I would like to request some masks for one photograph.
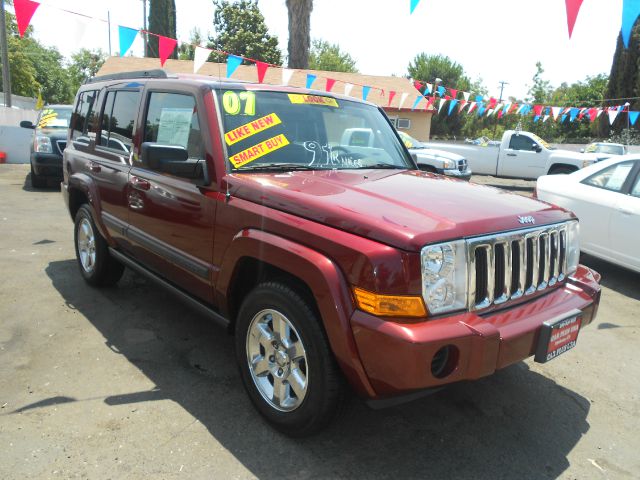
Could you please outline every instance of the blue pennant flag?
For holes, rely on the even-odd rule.
[[[640,13],[640,0],[623,0],[622,17],[622,24],[621,31],[625,47],[629,48],[629,40],[631,35],[631,31]]]
[[[315,80],[316,80],[317,76],[313,74],[307,74],[306,83],[306,88],[309,89],[310,89]]]
[[[635,125],[636,122],[640,113],[639,111],[628,111],[629,119],[631,125]]]
[[[483,97],[482,95],[478,95],[475,97],[475,101],[478,103],[483,102]]]
[[[238,66],[242,63],[243,59],[244,58],[234,55],[228,55],[227,62],[227,71],[226,76],[229,77],[234,73]]]
[[[486,110],[487,109],[483,106],[482,106],[478,108],[477,116],[478,114],[478,116],[482,116]]]
[[[437,89],[438,94],[442,97],[443,97],[446,91],[445,87],[443,86],[438,86]]]
[[[567,114],[563,114],[561,117],[561,123],[564,123],[565,122],[567,118]]]
[[[410,0],[410,14],[412,14],[419,3],[420,0]]]
[[[413,106],[411,110],[415,110],[415,109],[420,101],[424,98],[422,95],[418,95],[415,101],[414,102]]]
[[[452,112],[458,102],[458,100],[456,99],[452,99],[450,102],[449,106],[448,115],[451,115]]]
[[[362,89],[362,96],[363,100],[367,101],[367,97],[370,91],[371,87],[367,86],[363,86]]]
[[[580,110],[581,109],[577,108],[573,107],[574,108],[571,108],[569,113],[570,115],[570,121],[573,122],[576,118]]]
[[[132,45],[137,35],[139,30],[121,26],[119,26],[119,40],[120,56],[123,57]]]
[[[540,118],[539,114],[538,116],[537,114],[534,118],[534,122],[538,122],[538,121]]]

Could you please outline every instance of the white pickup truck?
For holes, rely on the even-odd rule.
[[[430,143],[433,147],[461,155],[467,159],[470,168],[474,174],[479,174],[513,178],[534,179],[546,174],[567,174],[592,164],[595,160],[592,156],[566,150],[558,150],[548,145],[544,140],[533,133],[529,132],[509,130],[505,132],[500,145],[460,145],[444,143]]]

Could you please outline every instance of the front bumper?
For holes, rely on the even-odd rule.
[[[47,153],[33,152],[30,158],[31,164],[36,175],[62,179],[63,176],[62,171],[62,156],[54,153]]]
[[[447,176],[469,181],[472,175],[472,171],[468,168],[462,172],[458,169],[437,169],[437,173]]]
[[[501,311],[479,316],[476,312],[468,312],[417,323],[401,323],[384,320],[358,310],[351,316],[351,325],[362,364],[378,399],[439,386],[458,381],[476,379],[489,375],[502,368],[532,356],[535,352],[539,335],[543,322],[567,314],[575,309],[582,311],[582,327],[592,322],[596,314],[600,296],[599,275],[586,267],[580,266],[576,274],[563,285],[539,297]],[[448,345],[450,354],[448,367],[443,370],[445,375],[433,376],[431,365],[437,352]]]

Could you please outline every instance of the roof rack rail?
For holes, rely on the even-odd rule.
[[[167,72],[161,69],[154,69],[148,70],[122,72],[98,76],[86,80],[85,84],[111,80],[122,80],[146,78],[169,78]]]

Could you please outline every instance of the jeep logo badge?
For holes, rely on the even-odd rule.
[[[518,216],[518,222],[521,224],[535,224],[535,218],[532,216]]]

